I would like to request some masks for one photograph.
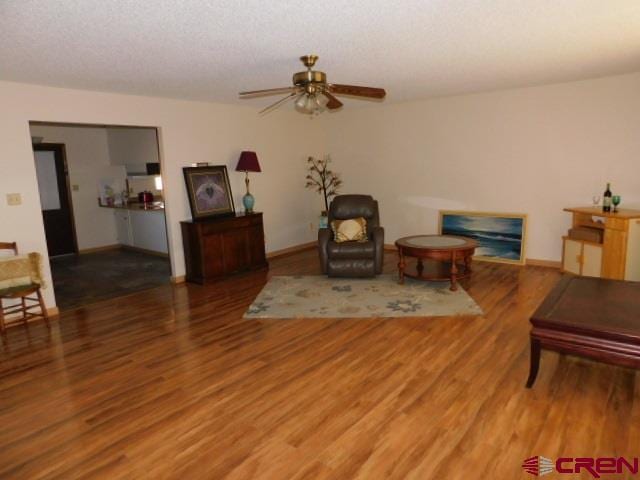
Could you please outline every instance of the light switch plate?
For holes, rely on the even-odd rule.
[[[72,191],[79,191],[79,185],[75,184],[73,185],[72,186]]]
[[[17,206],[22,204],[21,195],[20,193],[10,193],[6,195],[7,200],[7,204],[10,206]]]

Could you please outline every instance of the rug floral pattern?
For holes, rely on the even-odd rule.
[[[321,276],[273,276],[245,313],[244,318],[347,318],[439,316],[464,315],[482,315],[482,311],[472,298],[460,287],[456,292],[449,291],[449,282],[426,282],[406,279],[404,285],[398,284],[396,275],[382,275],[372,279],[338,279]]]

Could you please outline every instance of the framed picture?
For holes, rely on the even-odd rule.
[[[454,235],[472,238],[477,241],[479,246],[473,259],[525,265],[526,228],[527,218],[526,214],[514,214],[479,212],[455,211],[440,211],[439,224],[439,233],[445,235]]]
[[[187,191],[193,219],[196,220],[213,216],[234,214],[235,210],[226,166],[206,166],[202,167],[187,167],[183,168]]]

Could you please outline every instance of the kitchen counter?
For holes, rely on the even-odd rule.
[[[123,210],[142,211],[152,211],[165,210],[164,202],[160,201],[148,203],[147,204],[135,202],[131,202],[125,205],[105,205],[99,202],[99,206],[103,208],[107,208]]]

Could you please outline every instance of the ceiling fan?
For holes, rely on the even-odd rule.
[[[283,93],[288,93],[285,97],[263,109],[259,113],[266,113],[274,110],[287,102],[295,98],[295,108],[304,113],[317,114],[327,109],[333,110],[344,106],[334,95],[346,95],[379,99],[385,98],[386,93],[384,89],[378,88],[328,83],[325,72],[312,70],[319,57],[315,55],[306,55],[299,58],[308,69],[305,71],[293,74],[293,86],[252,91],[240,92],[240,98],[246,98]]]

